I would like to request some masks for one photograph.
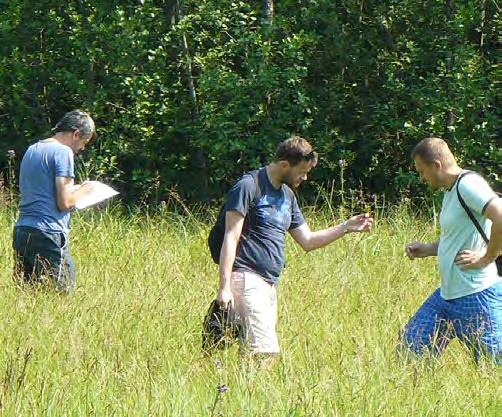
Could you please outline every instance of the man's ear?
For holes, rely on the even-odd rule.
[[[433,164],[433,166],[437,169],[435,170],[441,171],[442,167],[442,162],[439,160],[434,160],[432,164]]]
[[[80,131],[77,129],[73,131],[72,134],[72,138],[75,139],[79,139]]]

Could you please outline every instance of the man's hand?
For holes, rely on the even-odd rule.
[[[89,194],[94,190],[94,186],[93,182],[89,181],[86,181],[81,184],[81,185],[76,191],[77,193],[77,190],[79,194],[78,198]]]
[[[230,289],[220,289],[217,296],[217,301],[219,305],[223,308],[227,308],[234,305],[234,298],[232,293]]]
[[[60,211],[67,211],[71,210],[75,208],[76,201],[82,197],[87,195],[93,191],[94,187],[93,182],[86,181],[79,186],[75,187],[74,182],[72,177],[56,177],[55,181],[57,205]]]
[[[458,252],[457,256],[455,258],[455,262],[460,268],[464,270],[469,269],[480,269],[485,267],[489,265],[493,261],[486,258],[484,254],[475,251],[467,250],[463,250]]]
[[[406,254],[410,260],[417,258],[422,258],[430,256],[433,256],[437,254],[437,244],[426,244],[418,241],[414,241],[406,245],[405,250]]]
[[[360,214],[352,217],[345,222],[347,232],[356,233],[366,232],[370,232],[372,228],[374,220],[370,215],[366,213],[364,214]]]

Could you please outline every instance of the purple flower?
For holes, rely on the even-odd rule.
[[[217,386],[217,390],[219,394],[223,394],[227,392],[229,389],[227,385],[226,384],[222,384]]]

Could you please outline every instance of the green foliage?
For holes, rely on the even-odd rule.
[[[446,137],[463,165],[483,171],[495,183],[499,181],[502,157],[497,135],[496,56],[498,10],[494,2],[463,1],[314,1],[291,0],[276,2],[274,23],[264,24],[262,2],[219,0],[183,1],[177,11],[176,1],[149,0],[129,2],[85,0],[32,2],[25,0],[3,4],[0,34],[0,169],[7,166],[6,150],[14,149],[20,157],[28,144],[45,135],[66,110],[81,107],[91,111],[97,122],[100,140],[90,148],[79,168],[80,175],[109,179],[132,201],[156,202],[168,199],[173,189],[192,202],[221,196],[238,175],[269,160],[278,142],[294,132],[311,138],[322,157],[307,194],[339,177],[339,160],[346,161],[345,188],[385,195],[392,200],[406,192],[415,195],[423,189],[410,171],[409,151],[417,141],[430,134]],[[194,83],[194,96],[189,95],[189,79]]]

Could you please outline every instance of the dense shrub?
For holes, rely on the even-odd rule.
[[[410,172],[409,151],[418,140],[432,134],[447,138],[462,164],[481,170],[497,183],[501,170],[501,145],[497,141],[495,67],[497,9],[494,2],[437,0],[425,2],[388,0],[376,1],[287,0],[276,2],[273,22],[264,18],[263,2],[208,0],[168,1],[53,1],[22,1],[4,3],[0,23],[0,168],[7,169],[7,150],[16,150],[18,162],[26,146],[44,135],[64,112],[77,107],[89,110],[97,121],[100,138],[78,165],[81,175],[107,179],[121,189],[130,201],[156,202],[167,199],[174,190],[190,201],[203,201],[220,196],[239,174],[268,160],[278,142],[294,132],[310,137],[323,158],[305,195],[315,195],[319,186],[338,184],[343,167],[345,189],[356,189],[397,198],[405,192],[415,195],[419,185],[416,176]]]

